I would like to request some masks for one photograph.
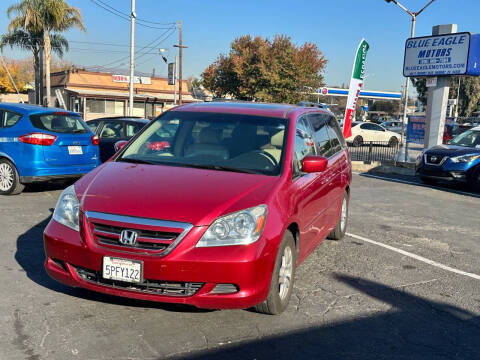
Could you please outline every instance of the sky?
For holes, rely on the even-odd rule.
[[[142,22],[154,28],[137,25],[135,30],[136,56],[136,70],[151,74],[154,68],[156,76],[166,76],[167,66],[160,57],[158,49],[165,48],[164,55],[172,62],[178,50],[172,46],[178,42],[178,32],[169,25],[158,25],[153,23],[175,23],[181,19],[183,30],[183,44],[189,47],[184,50],[183,73],[184,78],[190,76],[199,77],[203,70],[222,53],[228,53],[232,40],[246,34],[272,38],[276,34],[288,35],[296,45],[300,45],[306,42],[314,42],[328,60],[324,75],[327,86],[337,86],[349,83],[355,50],[363,36],[370,45],[366,66],[365,88],[371,90],[400,91],[405,81],[402,75],[403,57],[405,40],[410,36],[411,17],[394,4],[379,0],[244,0],[240,1],[224,0],[136,0],[136,18],[150,22]],[[70,42],[70,51],[64,58],[80,66],[103,66],[128,69],[129,63],[130,22],[113,14],[96,5],[93,0],[66,0],[69,4],[81,9],[87,33],[72,30],[64,34]],[[459,31],[480,32],[478,17],[480,13],[480,0],[434,0],[436,1],[417,18],[416,36],[430,35],[433,25],[456,23]],[[106,4],[126,14],[130,13],[131,0],[101,0]],[[412,11],[419,11],[428,0],[401,0],[402,4]],[[30,53],[4,48],[4,55],[9,58],[26,58]],[[19,0],[0,0],[0,14],[5,14],[7,7]],[[6,33],[9,20],[6,15],[0,17],[0,33]]]

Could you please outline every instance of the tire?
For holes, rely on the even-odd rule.
[[[399,142],[397,138],[392,136],[389,141],[388,144],[389,147],[397,147]]]
[[[420,177],[421,182],[427,185],[432,185],[436,184],[436,180],[430,178],[424,177]]]
[[[20,193],[24,190],[24,185],[19,182],[19,176],[18,172],[16,168],[9,160],[5,159],[0,159],[0,195],[15,195]]]
[[[476,170],[475,170],[468,180],[468,185],[471,190],[474,191],[480,192],[480,167]]]
[[[363,144],[363,140],[362,136],[358,135],[354,138],[354,139],[352,143],[354,147],[358,147],[362,145]]]
[[[254,308],[257,312],[272,315],[277,315],[283,312],[288,305],[292,293],[294,280],[297,256],[295,243],[293,234],[288,229],[284,235],[278,250],[269,291],[269,293],[265,301],[255,306]],[[288,276],[288,270],[290,273],[290,277],[288,281],[288,285],[284,288],[280,282],[280,273],[282,269],[284,269],[283,273]]]
[[[345,235],[348,223],[348,208],[349,206],[348,193],[345,191],[343,198],[339,218],[336,227],[331,231],[327,238],[333,240],[341,240]]]

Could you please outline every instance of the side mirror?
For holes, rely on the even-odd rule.
[[[119,140],[121,141],[117,141],[114,145],[115,152],[117,152],[123,148],[128,142],[129,141],[123,140]]]
[[[322,156],[312,155],[305,157],[302,162],[302,171],[305,173],[310,173],[321,172],[325,171],[328,165],[328,159]]]

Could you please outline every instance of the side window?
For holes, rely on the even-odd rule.
[[[143,124],[139,123],[127,123],[126,126],[126,137],[130,138],[134,136],[137,132],[141,130],[143,126]]]
[[[329,125],[330,129],[332,129],[335,135],[335,137],[339,142],[341,145],[341,147],[345,147],[346,145],[342,130],[341,131],[340,125],[339,125],[337,120],[333,117],[332,116],[329,120]],[[331,139],[333,140],[335,138],[329,133]]]
[[[372,130],[371,126],[370,125],[372,124],[366,123],[362,124],[361,123],[360,128],[363,130]]]
[[[327,157],[329,156],[329,150],[331,146],[329,137],[327,131],[327,127],[326,118],[328,117],[323,114],[312,114],[308,116],[314,131],[314,136],[319,155]]]
[[[372,130],[379,131],[383,131],[381,132],[385,131],[382,127],[376,124],[370,124],[372,128]]]
[[[308,123],[305,118],[300,118],[297,122],[296,130],[295,135],[295,141],[293,163],[293,174],[297,175],[301,172],[302,166],[302,159],[308,155],[315,155],[315,148],[313,139],[310,127]]]
[[[111,122],[105,122],[105,124],[100,135],[100,138],[122,138],[123,136],[123,123],[121,122],[115,122],[109,121]]]
[[[22,115],[11,112],[10,111],[2,110],[0,113],[0,127],[2,127],[6,128],[14,126],[22,117]]]
[[[95,133],[96,129],[98,126],[100,122],[101,121],[92,120],[94,121],[90,121],[86,122],[87,126],[89,127],[91,131]]]

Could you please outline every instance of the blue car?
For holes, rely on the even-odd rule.
[[[94,135],[79,114],[61,109],[47,108],[33,105],[0,103],[0,195],[18,194],[23,190],[24,184],[69,178],[79,178],[100,164],[98,145],[98,137]]]
[[[446,144],[435,146],[423,152],[417,159],[416,168],[416,173],[424,183],[444,182],[452,182],[468,184],[472,189],[480,191],[480,126],[466,131],[455,137]]]

